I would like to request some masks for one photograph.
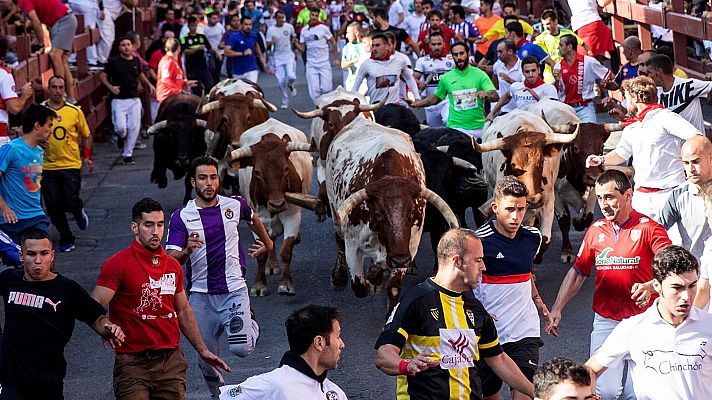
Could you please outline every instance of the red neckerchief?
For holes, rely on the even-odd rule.
[[[438,57],[434,56],[434,55],[431,51],[430,55],[433,60],[442,60],[444,58],[445,54],[443,53]]]
[[[515,44],[516,46],[516,48],[520,48],[522,45],[527,43],[528,41],[527,42],[526,38],[522,38]]]
[[[532,85],[529,85],[526,81],[526,80],[523,82],[525,87],[531,89],[533,89],[545,83],[541,77],[538,77],[537,81]]]
[[[387,52],[383,58],[377,58],[374,52],[371,55],[371,59],[381,61],[385,61],[390,59],[393,54],[391,51]]]
[[[308,23],[308,27],[311,28],[312,28],[318,25],[320,25],[323,23],[320,21],[316,21],[318,22],[311,24],[313,23]]]
[[[665,108],[661,104],[655,103],[651,103],[638,113],[635,117],[631,117],[625,118],[623,124],[626,126],[632,124],[636,122],[642,122],[645,117],[647,113],[653,110]]]

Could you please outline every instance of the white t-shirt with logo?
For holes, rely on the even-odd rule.
[[[305,26],[301,29],[299,42],[306,45],[307,63],[307,67],[324,66],[331,68],[329,58],[329,42],[333,37],[331,32],[327,26],[323,24],[319,24],[312,27],[308,26]]]
[[[524,82],[514,82],[509,86],[509,91],[511,98],[510,102],[507,104],[514,109],[521,109],[527,105],[536,103],[538,101],[527,89]],[[540,98],[547,98],[558,101],[558,94],[556,89],[552,84],[544,83],[532,89]]]
[[[285,63],[290,62],[294,59],[294,54],[291,47],[291,40],[295,35],[295,31],[292,25],[288,23],[284,23],[281,27],[275,26],[270,27],[267,31],[266,40],[268,42],[275,41],[274,45],[273,54],[274,57],[277,62],[276,65],[283,65],[279,62],[281,61]]]
[[[508,69],[505,64],[505,63],[500,60],[496,61],[493,66],[493,76],[496,76],[498,80],[498,91],[500,98],[506,93],[508,92],[511,84],[499,76],[500,73],[505,73],[516,82],[520,82],[524,81],[524,76],[521,67],[521,60],[518,59],[512,69]],[[510,100],[510,103],[506,104],[501,108],[500,112],[510,112],[516,108]]]
[[[712,315],[693,307],[687,319],[675,328],[661,317],[657,300],[644,313],[625,319],[613,330],[604,343],[595,353],[596,360],[605,367],[612,368],[619,366],[624,359],[632,360],[632,380],[635,393],[639,400],[673,400],[712,399],[712,339]]]
[[[284,365],[272,371],[251,377],[239,385],[221,386],[219,400],[306,400],[316,399],[339,400],[347,400],[346,394],[335,384],[327,378],[321,383],[290,366]]]
[[[712,89],[712,82],[689,78],[686,79],[675,76],[672,88],[668,91],[664,92],[662,87],[658,87],[658,93],[659,103],[668,109],[679,114],[697,128],[700,132],[704,132],[704,122],[700,100],[700,98],[707,97]]]
[[[15,93],[16,87],[15,82],[13,77],[7,69],[0,67],[0,123],[9,124],[9,115],[7,109],[7,105],[6,101],[18,98],[16,91]]]
[[[386,99],[386,104],[401,104],[400,93],[402,83],[401,78],[402,76],[416,99],[420,99],[416,83],[411,71],[406,62],[403,58],[396,56],[392,56],[389,59],[384,61],[380,60],[368,59],[359,67],[354,84],[349,90],[357,92],[362,80],[367,79],[368,95],[372,104],[379,103],[382,99]]]
[[[451,54],[447,54],[440,58],[434,58],[429,55],[427,55],[416,60],[415,71],[420,73],[422,76],[422,80],[428,84],[425,90],[421,92],[421,97],[426,97],[432,95],[436,90],[441,76],[445,73],[453,69],[455,65],[454,60]],[[442,104],[447,103],[447,99],[443,99],[441,102],[433,106],[426,107],[426,110],[434,109],[438,109]]]

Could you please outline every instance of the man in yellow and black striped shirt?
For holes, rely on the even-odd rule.
[[[397,375],[397,400],[468,400],[482,399],[481,385],[475,362],[482,358],[501,379],[516,390],[533,397],[533,386],[501,348],[492,318],[472,293],[485,269],[482,244],[474,232],[467,229],[454,229],[447,232],[440,240],[437,251],[439,269],[435,277],[430,278],[405,293],[387,320],[386,325],[376,344],[376,367],[390,375]]]

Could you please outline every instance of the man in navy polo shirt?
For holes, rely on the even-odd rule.
[[[233,63],[232,68],[233,78],[242,78],[257,83],[258,73],[257,56],[264,66],[266,63],[264,57],[257,43],[257,34],[252,32],[253,19],[245,15],[241,19],[241,30],[230,35],[226,41],[224,52],[227,57],[233,57]]]

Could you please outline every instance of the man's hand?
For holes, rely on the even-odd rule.
[[[6,207],[2,209],[2,214],[4,219],[6,223],[9,223],[14,224],[18,222],[18,217],[17,219],[16,215],[12,209],[8,206],[6,206]]]
[[[200,357],[207,363],[217,369],[229,372],[231,371],[231,368],[221,359],[206,348],[206,349],[199,353]]]
[[[20,97],[28,97],[32,95],[34,90],[31,82],[26,82],[22,87],[20,93]]]
[[[115,95],[118,95],[120,91],[120,87],[119,86],[115,86],[111,85],[109,87],[110,92]]]
[[[558,336],[558,327],[553,327],[554,321],[551,313],[543,302],[539,303],[541,304],[537,304],[538,311],[545,320],[545,327],[552,327],[552,329],[549,333],[548,331],[547,334],[553,334],[554,336]]]
[[[117,346],[121,346],[125,339],[125,334],[119,325],[113,324],[105,324],[104,327],[105,334],[104,339],[104,343],[105,347],[110,347],[115,349]]]
[[[480,99],[487,99],[488,93],[489,92],[483,91],[479,91],[476,93],[476,97]]]
[[[149,92],[152,96],[155,95],[155,87],[152,85],[150,83],[148,87],[149,91]]]
[[[545,331],[547,335],[552,334],[555,336],[558,336],[558,330],[559,324],[561,320],[562,315],[560,310],[554,308],[549,312],[549,316],[547,319],[547,324],[545,327]]]
[[[600,155],[589,155],[586,159],[585,164],[586,168],[598,166],[604,164],[604,156]]]
[[[416,81],[419,91],[420,90],[424,90],[427,86],[423,81],[419,80]]]
[[[249,49],[247,49],[243,51],[243,56],[248,56],[252,54],[252,50],[248,48]]]
[[[256,239],[254,244],[249,249],[248,253],[252,258],[257,257],[270,251],[272,247],[272,245],[268,246],[264,244],[261,240],[257,239]]]
[[[635,283],[631,289],[631,299],[635,301],[636,305],[641,308],[644,308],[649,302],[651,298],[652,294],[652,289],[649,284],[645,283]]]
[[[201,247],[204,243],[204,241],[202,240],[197,232],[193,232],[189,235],[188,240],[185,249],[185,253],[186,251],[187,255],[191,255],[195,250]]]
[[[498,75],[499,78],[505,81],[510,84],[514,83],[515,81],[505,73],[504,72],[500,72]]]
[[[186,81],[186,85],[189,89],[190,88],[197,86],[197,80],[188,80]]]
[[[491,122],[492,121],[495,119],[495,114],[494,116],[493,112],[491,112],[487,114],[486,119],[486,120]]]
[[[93,160],[89,158],[85,159],[84,160],[84,161],[89,172],[93,172],[94,164]]]
[[[439,360],[433,360],[434,354],[426,351],[427,352],[420,353],[414,358],[409,361],[407,368],[407,373],[409,376],[413,376],[420,372],[424,371],[428,369],[439,365]]]

